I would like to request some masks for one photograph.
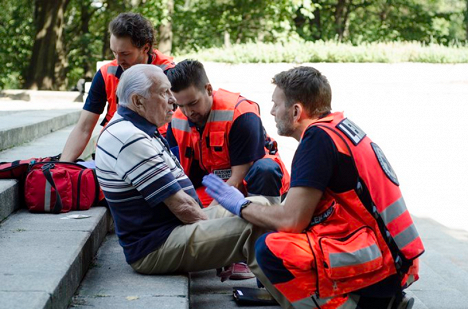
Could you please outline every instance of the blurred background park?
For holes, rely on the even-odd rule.
[[[203,61],[234,63],[267,63],[342,62],[381,62],[468,63],[468,0],[217,0],[1,0],[0,8],[0,89],[70,90],[75,88],[79,80],[90,81],[95,73],[97,61],[113,58],[109,45],[108,22],[120,13],[128,11],[139,12],[152,21],[156,29],[157,39],[155,47],[164,53],[173,55],[178,60],[188,57],[193,57]]]

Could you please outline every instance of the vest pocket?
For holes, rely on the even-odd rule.
[[[209,137],[209,148],[211,164],[212,169],[223,169],[230,168],[229,152],[225,132],[210,132]]]
[[[383,259],[381,251],[378,245],[374,231],[369,226],[364,226],[343,237],[339,238],[329,237],[323,237],[319,240],[320,248],[323,254],[323,260],[325,272],[330,279],[335,280],[350,278],[375,271],[379,269],[383,266]]]

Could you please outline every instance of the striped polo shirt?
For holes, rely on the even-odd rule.
[[[157,130],[156,126],[129,109],[120,106],[114,116],[99,137],[96,149],[96,170],[99,183],[103,191],[115,222],[116,233],[123,248],[127,263],[132,264],[161,246],[175,227],[183,224],[169,209],[163,201],[180,190],[184,191],[198,201],[197,195],[191,182],[185,174],[178,161],[168,148],[167,143]]]

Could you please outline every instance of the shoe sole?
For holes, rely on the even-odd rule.
[[[231,280],[243,280],[255,278],[255,276],[253,275],[232,275],[228,278]]]
[[[397,309],[412,309],[412,308],[414,304],[414,298],[410,297],[412,298],[404,298],[402,302],[400,304]]]

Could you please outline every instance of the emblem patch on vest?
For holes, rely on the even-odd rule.
[[[371,145],[374,151],[380,165],[382,169],[386,175],[395,185],[399,186],[399,182],[397,178],[397,176],[386,157],[380,147],[376,144],[372,142]]]
[[[350,120],[346,118],[340,122],[336,127],[341,131],[352,141],[354,145],[358,145],[366,135],[366,133]]]
[[[232,174],[232,170],[230,169],[224,169],[220,170],[214,170],[213,173],[217,176],[223,180],[226,180],[230,178]]]

